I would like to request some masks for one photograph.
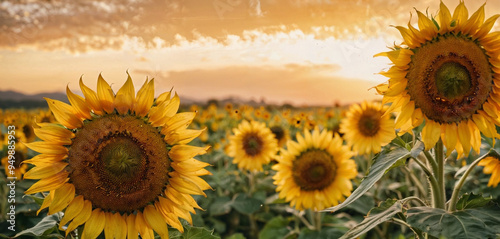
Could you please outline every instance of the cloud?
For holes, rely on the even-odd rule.
[[[298,29],[307,34],[313,32],[317,38],[333,37],[344,38],[370,37],[397,31],[389,30],[391,25],[405,25],[413,6],[423,11],[429,7],[430,15],[438,11],[438,1],[370,0],[345,1],[341,0],[252,0],[154,0],[144,1],[130,0],[126,1],[116,0],[87,1],[83,0],[67,1],[60,0],[46,1],[41,0],[23,1],[8,0],[0,2],[0,48],[16,49],[21,46],[32,46],[46,50],[56,50],[63,49],[75,52],[83,52],[96,49],[119,49],[127,38],[136,38],[147,47],[156,47],[155,39],[161,39],[169,45],[177,44],[176,35],[191,41],[203,36],[225,41],[228,35],[243,35],[245,31],[257,30],[264,33],[289,32]],[[500,8],[500,2],[488,2],[487,8],[492,14]],[[452,10],[456,4],[455,0],[445,0]],[[471,9],[477,9],[479,3],[468,3]]]
[[[139,69],[134,71],[134,74],[147,75],[153,76],[159,89],[168,90],[172,87],[182,96],[193,99],[202,100],[213,98],[220,99],[228,97],[235,97],[258,100],[263,99],[271,103],[291,103],[301,105],[331,105],[336,102],[346,103],[359,102],[365,99],[378,99],[374,92],[367,90],[374,85],[367,81],[337,77],[330,77],[323,73],[327,71],[338,71],[338,65],[309,65],[289,64],[281,67],[262,67],[240,66],[231,66],[218,69],[197,69],[181,71],[170,71],[154,72]]]

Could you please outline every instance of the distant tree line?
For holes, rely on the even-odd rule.
[[[15,100],[0,100],[0,109],[19,108],[27,109],[40,108],[47,108],[47,104],[45,101],[31,100],[19,100],[21,101]]]

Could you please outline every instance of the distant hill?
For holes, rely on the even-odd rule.
[[[14,91],[0,91],[0,108],[4,109],[9,108],[23,108],[27,109],[34,108],[46,108],[47,104],[43,97],[47,97],[53,99],[59,100],[67,103],[69,102],[65,94],[61,92],[44,93],[29,95]]]

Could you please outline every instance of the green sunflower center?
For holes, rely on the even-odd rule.
[[[376,110],[369,108],[364,111],[361,115],[357,124],[357,127],[360,133],[367,137],[371,137],[376,135],[379,132],[380,128],[380,119],[382,115]]]
[[[306,191],[321,190],[329,186],[334,180],[336,176],[337,165],[335,163],[332,156],[327,152],[323,150],[317,149],[313,149],[307,151],[303,153],[294,160],[293,165],[293,170],[292,175],[295,182],[301,189]]]
[[[74,184],[77,194],[83,195],[85,199],[90,200],[94,206],[104,210],[130,213],[147,205],[155,200],[162,192],[168,181],[169,160],[167,146],[158,130],[139,118],[127,115],[107,115],[87,122],[82,128],[77,130],[76,135],[69,149],[70,182]]]
[[[254,156],[259,155],[262,150],[263,146],[263,141],[259,135],[255,133],[250,133],[243,137],[243,150],[244,148],[246,154],[250,156]]]
[[[477,43],[465,36],[458,36],[451,34],[445,34],[413,50],[414,54],[411,59],[406,77],[408,81],[407,91],[411,98],[427,118],[440,123],[456,123],[469,118],[479,110],[489,97],[492,87],[493,74],[486,51]]]
[[[459,63],[451,61],[444,63],[436,72],[435,78],[436,80],[436,85],[438,93],[442,94],[445,98],[453,100],[462,98],[468,92],[471,87],[471,79],[468,69]]]
[[[141,163],[143,156],[141,149],[138,146],[136,142],[127,137],[115,137],[108,140],[107,144],[101,151],[101,157],[104,162],[105,169],[116,176],[132,176],[138,171],[138,167]]]

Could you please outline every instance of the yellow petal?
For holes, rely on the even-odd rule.
[[[455,30],[460,30],[467,21],[468,17],[468,11],[463,1],[460,1],[459,5],[456,7],[453,15],[453,19],[456,21],[457,29]]]
[[[63,155],[61,154],[57,155],[45,154],[39,154],[28,160],[25,160],[21,163],[27,163],[32,164],[36,166],[40,166],[43,167],[49,165],[47,164],[52,164],[57,163],[63,160],[63,159],[67,158],[67,155]]]
[[[54,190],[58,188],[70,179],[68,177],[69,173],[63,170],[59,173],[50,177],[42,179],[32,185],[29,189],[25,191],[25,194],[33,194],[39,192]]]
[[[154,206],[150,205],[149,205],[144,208],[144,218],[146,221],[156,233],[158,233],[162,239],[165,238],[165,239],[169,237],[168,228],[161,214],[156,210]]]
[[[114,218],[112,213],[108,212],[105,212],[105,222],[106,220],[104,227],[104,234],[105,238],[114,238],[115,234],[115,230],[119,230],[119,228],[117,226],[117,222],[115,222]]]
[[[101,115],[103,114],[103,110],[98,98],[95,92],[89,88],[83,83],[82,78],[80,78],[79,84],[83,94],[85,98],[86,103],[88,104],[95,114]]]
[[[104,228],[106,221],[105,213],[101,211],[102,210],[98,208],[93,210],[90,216],[90,217],[85,224],[85,226],[82,235],[82,239],[94,239],[98,237],[100,235]]]
[[[421,12],[419,11],[417,11],[418,19],[418,26],[422,34],[425,38],[426,40],[430,40],[437,31],[436,25],[427,17]]]
[[[171,200],[162,197],[158,197],[159,200],[155,202],[155,206],[159,212],[160,212],[167,223],[178,230],[182,233],[184,229],[182,225],[177,216],[177,215],[173,214],[172,210],[168,209],[172,206],[168,205],[173,202],[169,201]]]
[[[468,120],[467,123],[471,133],[471,145],[474,151],[478,154],[479,154],[481,143],[481,138],[480,131],[472,120]]]
[[[152,230],[150,226],[145,220],[143,214],[139,211],[138,211],[135,219],[135,224],[136,228],[139,232],[141,236],[141,238],[149,238],[153,239],[153,235],[154,237]]]
[[[86,104],[85,99],[71,92],[71,91],[67,85],[67,87],[66,91],[68,99],[75,111],[75,114],[81,119],[79,120],[89,119],[91,118],[90,111],[90,107]]]
[[[75,195],[75,188],[73,184],[67,183],[63,184],[60,188],[56,189],[54,194],[54,198],[49,208],[49,215],[61,211],[68,206],[69,203],[74,199]]]
[[[71,139],[75,137],[75,134],[71,131],[55,124],[50,125],[39,128],[33,128],[35,135],[39,138],[44,141],[57,143],[63,145],[71,145],[72,141]]]
[[[447,128],[445,130],[441,136],[442,139],[444,144],[447,149],[447,151],[446,155],[449,156],[455,148],[457,141],[458,137],[457,126],[455,123],[450,123],[452,124],[448,124],[442,125]]]
[[[136,219],[136,215],[135,214],[131,214],[127,216],[126,215],[127,231],[127,238],[129,239],[133,239],[138,238],[138,231],[136,228],[136,222],[135,224]]]
[[[466,34],[469,34],[474,35],[479,28],[480,28],[484,21],[485,16],[484,9],[484,3],[469,19],[465,24],[462,29],[462,32]]]
[[[82,195],[79,195],[72,200],[66,209],[64,213],[64,215],[59,224],[59,229],[63,231],[63,226],[64,226],[70,221],[76,217],[82,211],[84,204],[84,200]]]
[[[84,203],[82,209],[78,215],[77,213],[77,215],[68,226],[66,230],[66,236],[71,232],[73,231],[79,226],[86,222],[90,217],[92,213],[92,204],[90,201],[86,200],[84,200]]]
[[[172,93],[173,87],[169,92],[165,92],[159,95],[156,100],[156,105],[160,105],[168,101],[170,101],[171,95],[171,91]]]
[[[184,193],[194,195],[202,195],[206,196],[206,195],[200,187],[194,182],[189,178],[180,176],[182,177],[171,178],[169,181],[173,188],[182,193]]]
[[[27,147],[37,152],[44,154],[63,154],[63,155],[68,153],[68,149],[65,147],[59,144],[50,142],[40,141],[36,141],[34,142],[25,144]]]
[[[191,112],[182,112],[184,113],[179,113],[168,119],[165,123],[162,130],[162,133],[166,134],[169,132],[175,131],[179,129],[183,129],[187,128],[194,118],[196,114],[197,113]]]
[[[209,147],[210,146],[203,147],[199,147],[187,145],[174,145],[170,151],[169,152],[169,156],[172,160],[177,161],[183,161],[194,157],[197,155],[201,155],[206,153]]]
[[[148,83],[147,79],[144,84],[138,92],[137,95],[136,101],[134,106],[134,110],[136,114],[142,117],[146,116],[150,109],[153,103],[154,99],[154,81],[153,79]]]
[[[57,121],[66,127],[70,129],[74,129],[82,127],[82,122],[76,115],[73,108],[69,105],[63,102],[44,97],[45,101],[46,100],[49,107]]]
[[[462,144],[465,156],[466,155],[468,155],[470,151],[471,147],[471,132],[469,127],[467,123],[467,121],[461,121],[458,125],[458,134],[461,145]]]
[[[476,33],[475,36],[476,37],[480,39],[484,38],[490,31],[494,25],[496,21],[500,16],[500,14],[495,14],[497,15],[492,16],[485,21],[484,23]]]
[[[410,30],[404,27],[400,26],[396,26],[396,29],[399,30],[400,33],[404,40],[404,42],[407,46],[411,48],[415,48],[419,46],[419,45],[414,36]]]
[[[404,124],[408,121],[411,120],[411,117],[415,108],[415,103],[414,101],[410,101],[405,107],[403,107],[401,112],[396,119],[395,124],[395,129],[399,129]]]
[[[54,191],[51,191],[44,199],[42,204],[39,210],[37,210],[36,216],[37,214],[37,217],[40,212],[42,210],[50,206],[51,203],[53,199]]]
[[[440,33],[449,32],[450,28],[451,28],[450,23],[451,25],[451,14],[449,10],[443,2],[441,0],[440,5],[440,10],[438,14],[440,25],[439,23],[440,29]]]
[[[52,164],[47,164],[43,166],[38,166],[33,168],[24,174],[24,179],[41,179],[50,177],[62,171],[68,164],[68,163],[61,162],[57,162]]]
[[[125,220],[118,212],[114,214],[113,215],[113,219],[115,222],[117,226],[117,228],[115,228],[114,234],[115,238],[120,239],[126,239],[127,235],[127,225]]]
[[[104,80],[100,73],[98,77],[97,88],[97,94],[100,104],[104,111],[105,111],[110,114],[114,111],[114,95],[112,90],[108,83]]]
[[[129,74],[128,77],[126,81],[123,86],[119,89],[116,95],[115,102],[115,107],[120,114],[126,114],[130,109],[131,111],[134,107],[135,99],[135,91],[133,83],[131,78]]]
[[[184,129],[180,129],[180,130],[175,131],[170,134],[165,136],[165,142],[166,142],[171,145],[178,144],[186,144],[190,142],[201,134],[205,129],[199,130]]]
[[[436,144],[440,137],[440,124],[431,120],[426,119],[426,123],[423,129],[422,130],[422,139],[423,141],[425,146],[425,150],[430,150]]]

